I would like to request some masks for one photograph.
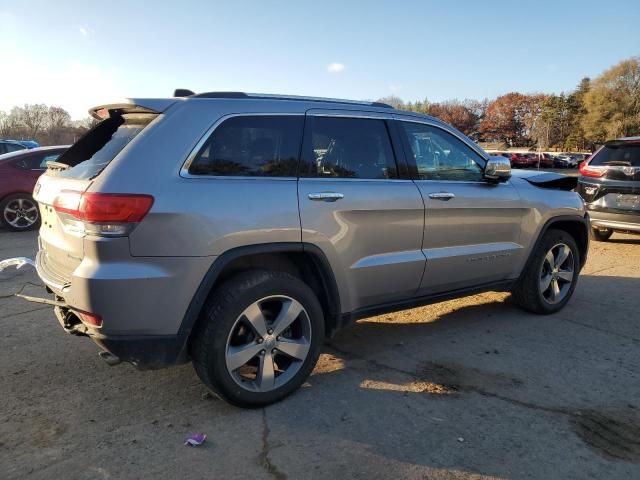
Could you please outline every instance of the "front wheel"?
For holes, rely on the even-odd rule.
[[[512,291],[515,302],[524,309],[540,314],[552,314],[563,308],[572,296],[577,283],[580,267],[580,260],[578,248],[572,236],[565,231],[552,229],[546,232],[532,254],[531,260]]]
[[[200,319],[191,342],[191,351],[195,370],[200,378],[208,387],[234,405],[245,407],[259,407],[278,401],[299,388],[312,371],[318,359],[324,336],[324,321],[322,309],[316,296],[309,286],[296,277],[282,272],[248,271],[237,275],[224,283],[210,298]]]

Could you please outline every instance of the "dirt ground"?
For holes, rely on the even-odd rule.
[[[313,375],[300,391],[279,404],[260,410],[239,410],[207,394],[190,365],[152,372],[140,372],[128,365],[110,367],[97,357],[97,347],[87,339],[68,336],[59,327],[50,307],[30,304],[11,296],[19,290],[42,295],[37,277],[31,268],[0,272],[0,479],[136,479],[178,478],[199,479],[401,478],[628,479],[640,477],[640,238],[616,234],[609,243],[592,243],[589,260],[570,304],[558,314],[541,318],[513,307],[506,293],[489,293],[364,320],[340,333],[327,346]],[[0,259],[19,255],[34,256],[37,234],[0,232]],[[207,442],[197,449],[182,445],[187,436],[194,433],[207,433]]]

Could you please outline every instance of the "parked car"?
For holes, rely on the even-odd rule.
[[[93,108],[92,115],[103,120],[42,174],[34,191],[43,216],[36,261],[38,274],[53,295],[48,301],[66,332],[89,337],[103,349],[100,356],[112,365],[126,360],[143,368],[158,368],[191,360],[199,377],[211,389],[236,405],[254,407],[276,402],[300,387],[315,366],[324,338],[355,319],[489,290],[510,290],[517,305],[541,315],[559,311],[570,300],[588,253],[588,222],[582,200],[572,190],[577,180],[552,173],[515,172],[513,178],[507,159],[491,157],[461,133],[438,119],[376,103],[214,92],[197,95],[181,92],[183,98],[141,99]]]
[[[535,167],[544,168],[554,168],[554,159],[550,154],[546,153],[537,153],[532,156],[535,162]]]
[[[14,231],[22,231],[36,228],[40,222],[40,217],[37,205],[32,196],[33,190],[38,178],[45,170],[47,161],[55,161],[69,146],[53,146],[19,150],[9,153],[0,156],[0,224]]]
[[[519,153],[510,153],[510,163],[513,168],[526,168],[530,167],[532,163],[527,154]]]
[[[26,147],[31,149],[32,148],[37,148],[41,146],[38,142],[31,140],[17,140],[18,143],[20,143]]]
[[[16,151],[21,150],[27,149],[27,147],[21,143],[13,140],[0,140],[0,155]]]
[[[584,199],[591,218],[591,230],[592,238],[599,241],[607,241],[615,231],[624,232],[640,233],[640,137],[628,137],[607,142],[594,154],[586,161],[580,164],[580,177],[577,190]]]
[[[562,154],[558,154],[553,157],[553,163],[555,168],[577,168],[577,162],[571,157],[567,155]]]

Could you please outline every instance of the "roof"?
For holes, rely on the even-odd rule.
[[[195,94],[187,96],[187,98],[224,98],[247,99],[260,99],[305,101],[346,104],[370,106],[393,109],[392,106],[382,102],[360,101],[343,99],[293,95],[235,92],[204,92],[206,93]]]
[[[142,113],[163,112],[177,102],[192,101],[200,99],[261,100],[302,101],[329,104],[361,106],[379,108],[386,110],[396,110],[391,106],[382,102],[368,101],[361,101],[320,97],[238,92],[207,92],[196,94],[189,90],[177,89],[174,97],[164,98],[126,98],[94,107],[89,110],[90,115],[97,119],[102,119],[101,112],[105,110],[124,109],[130,110],[135,107],[132,112]]]

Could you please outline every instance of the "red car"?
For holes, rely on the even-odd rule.
[[[40,217],[37,205],[31,196],[38,178],[46,168],[46,162],[56,160],[63,152],[67,150],[69,146],[54,146],[22,150],[0,155],[0,224],[14,231],[22,231],[37,228],[40,222]]]
[[[533,158],[534,162],[533,166],[537,168],[539,162],[539,168],[554,168],[554,158],[550,154],[546,153],[540,153],[538,154],[533,154],[532,158]]]
[[[519,153],[512,153],[510,157],[511,166],[514,168],[526,168],[533,165],[531,161],[527,154]]]

